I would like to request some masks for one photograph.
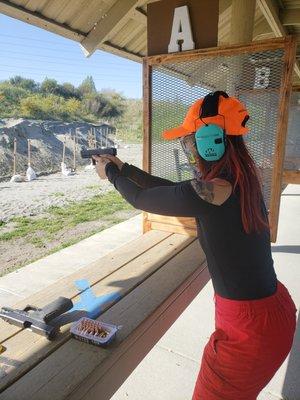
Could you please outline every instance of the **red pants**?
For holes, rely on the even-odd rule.
[[[215,294],[215,330],[206,345],[203,353],[200,370],[195,387],[192,400],[256,400],[258,394],[268,383],[284,361],[291,349],[296,326],[296,307],[286,287],[279,280],[276,293],[263,299],[253,300],[235,300],[227,299]]]

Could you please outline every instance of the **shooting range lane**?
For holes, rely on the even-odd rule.
[[[197,242],[193,242],[176,256],[161,266],[156,273],[151,275],[101,317],[105,321],[118,321],[123,327],[118,334],[116,341],[107,349],[90,346],[72,339],[63,344],[59,349],[47,357],[38,365],[29,371],[14,384],[1,394],[2,399],[41,399],[45,400],[90,398],[95,398],[101,394],[101,399],[109,399],[114,392],[136,366],[136,358],[139,363],[153,345],[174,321],[174,312],[171,307],[181,293],[178,292],[179,283],[185,285],[184,289],[180,288],[181,292],[187,291],[185,300],[176,311],[176,317],[186,306],[189,299],[189,291],[197,293],[199,284],[192,286],[195,276],[201,276],[201,287],[209,280],[204,256]],[[137,349],[136,344],[139,340],[143,341],[146,335],[151,336],[149,348],[149,338],[142,348],[140,342]],[[169,323],[166,329],[164,325],[164,317]],[[132,362],[132,356],[134,356],[134,366]],[[124,368],[127,369],[124,377]],[[153,344],[153,337],[156,339]]]
[[[128,263],[138,260],[138,264],[143,262],[143,254],[159,244],[162,240],[166,239],[171,235],[161,232],[153,232],[152,234],[137,240],[130,244],[122,246],[116,253],[110,253],[92,264],[67,277],[62,279],[56,283],[15,305],[14,308],[23,308],[28,304],[33,304],[39,307],[42,307],[59,296],[70,297],[75,304],[80,298],[80,294],[76,288],[74,281],[84,278],[88,280],[96,295],[103,295],[116,289],[109,286],[109,282],[116,280],[110,276],[126,267]],[[1,360],[0,367],[0,391],[10,382],[16,379],[21,371],[27,371],[31,364],[28,360],[24,364],[21,360],[26,360],[29,354],[34,354],[34,361],[37,362],[64,342],[68,334],[69,326],[62,327],[61,331],[67,334],[59,336],[51,343],[43,338],[27,330],[23,330],[17,327],[8,324],[1,320],[0,330],[1,334],[1,342],[7,349]],[[6,365],[5,357],[15,361],[14,364],[18,364],[18,367]],[[39,346],[41,351],[35,351]],[[97,291],[96,284],[100,284]],[[125,293],[120,291],[121,296]]]
[[[74,282],[79,279],[83,278],[89,281],[90,285],[94,285],[111,274],[115,271],[153,247],[171,235],[170,233],[160,232],[149,232],[149,234],[120,247],[117,252],[112,252],[81,269],[73,274],[61,279],[54,284],[49,286],[45,289],[15,304],[13,308],[22,309],[30,303],[42,308],[43,306],[55,299],[60,295],[74,300],[79,299],[80,294],[76,288]],[[6,323],[0,319],[0,343],[3,343],[21,331],[21,329]]]
[[[202,264],[205,258],[200,246],[193,239],[183,235],[165,233],[158,231],[151,231],[132,243],[119,249],[117,253],[108,255],[78,272],[17,305],[20,308],[29,303],[41,307],[58,296],[70,297],[74,301],[78,300],[79,296],[73,281],[80,278],[88,279],[96,296],[114,292],[118,286],[121,297],[119,311],[114,311],[111,315],[105,312],[105,322],[111,322],[123,326],[122,330],[118,333],[120,342],[155,309],[165,298],[165,290],[172,292],[192,273]],[[57,366],[66,363],[63,367],[70,380],[70,385],[64,385],[68,377],[62,379],[61,384],[55,383],[57,395],[51,396],[47,386],[47,394],[43,394],[42,398],[64,398],[62,392],[64,386],[69,393],[71,387],[79,385],[78,377],[83,379],[89,369],[87,365],[91,363],[91,372],[95,367],[94,363],[101,362],[100,352],[107,356],[111,351],[100,349],[90,348],[90,346],[70,340],[76,349],[71,351],[67,358],[63,350],[70,338],[69,330],[70,325],[63,326],[61,335],[51,342],[27,330],[19,330],[15,327],[10,326],[1,321],[1,327],[10,328],[10,332],[5,328],[6,337],[1,340],[7,351],[0,357],[1,363],[1,390],[13,385],[2,393],[1,398],[27,398],[17,395],[18,389],[22,393],[27,390],[30,398],[41,398],[41,394],[31,395],[33,386],[37,392],[42,389],[44,383],[49,382],[58,372]],[[84,371],[79,372],[70,373],[70,368],[77,368],[81,365],[85,365]],[[88,358],[82,363],[77,361],[81,355]],[[36,373],[40,375],[34,385],[32,380]],[[40,373],[42,364],[46,366],[47,372]],[[104,311],[112,307],[111,303],[102,310]],[[162,286],[157,287],[157,282],[163,282]],[[141,287],[146,284],[145,294]],[[171,272],[166,272],[168,268],[174,268]],[[51,362],[56,364],[52,371]],[[162,278],[157,277],[162,273]],[[95,354],[92,358],[90,353]]]

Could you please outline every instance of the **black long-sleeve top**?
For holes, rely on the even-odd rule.
[[[106,165],[106,173],[109,180],[126,200],[135,208],[157,214],[169,216],[188,217],[194,217],[196,221],[198,238],[206,256],[209,270],[215,292],[223,297],[238,300],[247,300],[263,298],[275,293],[277,286],[277,279],[273,265],[270,242],[270,233],[268,229],[261,233],[245,234],[241,218],[239,196],[234,191],[222,205],[214,205],[202,199],[193,188],[191,180],[175,183],[168,180],[153,176],[132,165],[125,163],[120,172],[116,164],[110,163]],[[262,205],[267,219],[267,212],[263,203]]]

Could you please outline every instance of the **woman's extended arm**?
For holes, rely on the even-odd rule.
[[[116,165],[112,163],[107,163],[105,170],[106,174],[109,180],[127,201],[135,208],[158,214],[171,216],[194,217],[198,216],[204,213],[208,210],[209,204],[198,195],[192,186],[190,181],[178,183],[178,184],[166,186],[158,186],[147,188],[142,188],[130,179],[122,175]]]
[[[121,175],[128,178],[134,182],[142,188],[151,188],[159,186],[169,186],[176,185],[179,183],[177,182],[173,182],[169,180],[154,176],[148,173],[133,165],[126,163],[124,163],[121,169]]]

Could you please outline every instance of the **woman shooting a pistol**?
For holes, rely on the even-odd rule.
[[[215,312],[215,329],[204,349],[200,368],[193,395],[193,400],[254,400],[271,379],[290,352],[296,325],[296,307],[286,287],[278,280],[273,266],[267,210],[264,203],[256,166],[245,145],[243,137],[248,131],[246,125],[249,115],[243,104],[237,99],[219,91],[211,93],[195,102],[189,109],[182,126],[163,132],[165,140],[179,139],[194,174],[194,179],[177,183],[151,175],[112,156],[94,157],[99,176],[108,179],[128,202],[137,209],[162,215],[182,217],[195,217],[199,241],[205,253],[214,290]]]

